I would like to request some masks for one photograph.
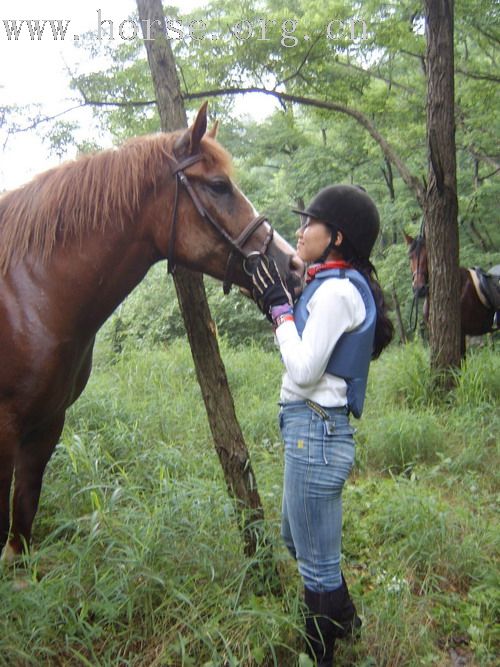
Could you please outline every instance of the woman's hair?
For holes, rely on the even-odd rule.
[[[388,315],[388,309],[382,288],[378,281],[376,270],[372,263],[367,259],[362,259],[358,257],[352,246],[344,236],[341,244],[335,247],[342,255],[345,261],[349,263],[366,278],[372,292],[376,306],[377,316],[373,349],[372,359],[378,358],[382,351],[392,340],[394,333],[394,326]]]

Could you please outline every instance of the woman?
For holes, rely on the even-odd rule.
[[[298,231],[297,254],[308,265],[306,286],[295,306],[280,277],[275,265],[262,256],[253,273],[254,296],[261,309],[273,323],[285,368],[280,395],[280,426],[285,446],[285,463],[282,526],[282,537],[296,561],[305,586],[306,626],[309,653],[320,667],[332,667],[335,638],[347,636],[361,626],[341,571],[342,490],[354,461],[354,429],[350,426],[349,415],[362,416],[370,358],[376,358],[392,338],[393,326],[387,316],[383,294],[369,258],[379,231],[379,217],[375,204],[362,188],[346,185],[334,185],[321,190],[305,211],[295,211],[306,219]]]

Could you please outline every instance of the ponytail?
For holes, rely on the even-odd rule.
[[[392,340],[394,333],[394,326],[388,315],[388,308],[381,285],[378,281],[376,270],[372,263],[367,259],[360,259],[355,253],[350,243],[344,238],[342,244],[337,248],[341,253],[345,260],[364,276],[370,287],[376,306],[377,316],[373,348],[372,359],[378,358],[383,350]]]

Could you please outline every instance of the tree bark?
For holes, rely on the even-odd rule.
[[[431,357],[431,367],[437,371],[446,371],[460,366],[461,354],[460,296],[458,213],[454,105],[454,54],[453,50],[454,16],[453,0],[425,0],[427,49],[427,109],[428,183],[424,206],[426,243],[429,263],[429,300],[430,306],[429,329]],[[448,373],[448,384],[452,376]]]
[[[255,555],[259,539],[260,528],[264,515],[248,451],[237,418],[215,332],[215,326],[208,306],[202,275],[178,267],[174,275],[175,286],[194,361],[197,377],[205,404],[209,423],[223,471],[229,494],[233,499],[239,515],[238,523],[243,532],[245,554]],[[136,0],[156,96],[163,131],[172,131],[188,126],[173,54],[170,44],[166,37],[165,20],[161,0]]]

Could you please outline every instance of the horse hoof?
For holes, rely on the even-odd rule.
[[[10,544],[7,544],[4,549],[1,556],[1,560],[8,564],[12,563],[18,558],[19,554],[14,550]]]

